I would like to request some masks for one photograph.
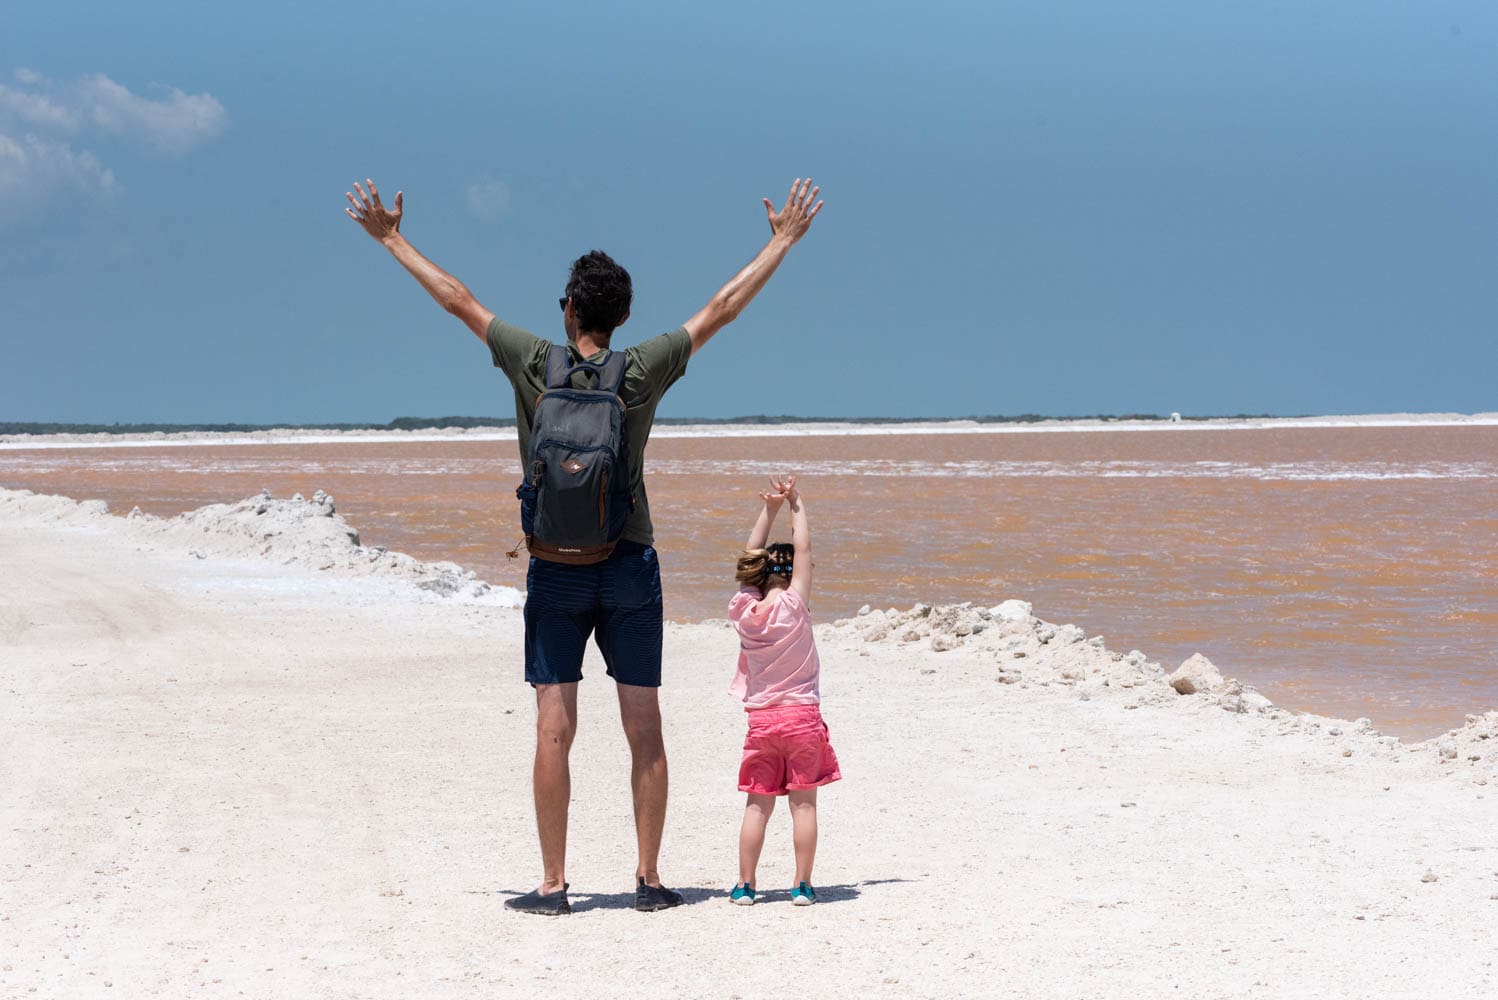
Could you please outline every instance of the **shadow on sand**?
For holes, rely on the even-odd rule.
[[[573,913],[600,910],[633,909],[635,897],[634,891],[614,893],[589,893],[570,891],[568,897]],[[855,883],[816,886],[818,905],[851,901],[858,898],[866,887],[913,881],[911,879],[887,879],[867,880]],[[678,888],[684,898],[683,907],[721,900],[727,901],[729,890],[692,887]],[[756,905],[790,905],[790,886],[783,889],[764,889],[760,891]],[[497,890],[498,894],[507,898],[519,896],[523,892],[512,890]]]

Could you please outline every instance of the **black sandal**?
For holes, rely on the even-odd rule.
[[[646,883],[644,877],[640,876],[638,880],[635,902],[635,910],[645,912],[652,912],[674,907],[684,903],[684,898],[680,893],[662,886],[651,886]]]
[[[572,912],[566,895],[569,884],[564,882],[562,889],[556,892],[545,894],[535,890],[520,896],[509,899],[504,902],[504,907],[520,912],[547,916],[566,915]]]

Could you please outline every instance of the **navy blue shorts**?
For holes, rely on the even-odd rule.
[[[607,560],[591,565],[562,564],[532,557],[529,564],[525,608],[525,680],[532,685],[580,682],[585,646],[592,633],[607,667],[607,672],[617,683],[646,687],[660,687],[663,633],[663,609],[659,565],[654,547],[621,540]]]

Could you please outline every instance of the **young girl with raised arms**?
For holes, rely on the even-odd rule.
[[[817,844],[817,788],[842,777],[819,708],[819,663],[808,610],[813,568],[806,507],[792,477],[772,480],[772,491],[760,493],[763,504],[735,570],[740,589],[729,602],[729,617],[739,635],[741,650],[730,690],[743,700],[749,722],[739,775],[739,789],[748,795],[739,838],[739,880],[729,898],[737,905],[752,905],[756,896],[756,872],[768,822],[778,796],[787,795],[792,818],[796,873],[791,902],[803,906],[817,902],[810,878]],[[771,526],[782,505],[790,509],[793,542],[766,545]]]

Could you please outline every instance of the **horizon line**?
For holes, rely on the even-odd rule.
[[[402,416],[383,423],[375,421],[330,421],[257,423],[236,421],[137,421],[102,423],[89,422],[0,420],[0,436],[23,434],[117,434],[203,432],[239,433],[284,430],[374,431],[423,430],[458,428],[511,428],[517,425],[515,417],[465,416],[420,417]],[[982,424],[1037,423],[1056,421],[1183,421],[1301,419],[1336,415],[1251,413],[1222,414],[1132,413],[1061,414],[972,414],[937,416],[815,416],[748,414],[729,417],[655,417],[655,426],[823,424],[921,424],[967,422]]]

